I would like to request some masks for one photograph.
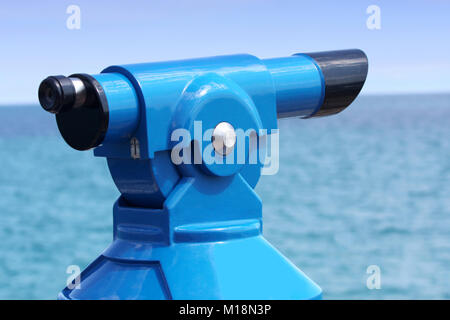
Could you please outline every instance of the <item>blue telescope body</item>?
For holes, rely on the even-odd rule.
[[[317,299],[321,297],[321,289],[266,241],[262,235],[262,203],[254,189],[267,163],[268,155],[262,142],[273,138],[277,131],[277,119],[289,117],[308,118],[335,114],[346,108],[359,93],[366,79],[368,68],[367,56],[358,49],[293,55],[284,58],[260,59],[251,55],[235,55],[177,61],[112,66],[95,75],[79,74],[47,77],[41,84],[39,90],[40,103],[45,110],[54,113],[61,135],[70,146],[78,150],[94,149],[95,156],[106,157],[112,177],[121,194],[113,209],[114,236],[112,244],[80,274],[80,286],[66,288],[59,294],[59,299]],[[259,138],[254,145],[246,135],[241,162],[237,148],[239,130]],[[180,128],[189,136],[180,149],[177,133]],[[176,153],[184,159],[179,163],[173,160]]]

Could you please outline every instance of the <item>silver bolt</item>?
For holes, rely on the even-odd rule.
[[[226,122],[220,122],[215,128],[212,135],[212,143],[215,151],[221,155],[228,155],[233,149],[236,143],[236,135],[235,131],[233,127],[230,123]]]
[[[74,108],[76,108],[83,105],[85,102],[87,98],[87,94],[85,85],[84,85],[83,81],[78,78],[74,77],[70,77],[69,79],[71,80],[73,85],[75,89],[75,101],[73,107]]]

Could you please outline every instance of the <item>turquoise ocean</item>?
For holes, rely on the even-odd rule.
[[[325,299],[450,299],[450,95],[362,96],[343,113],[333,117],[307,120],[292,119],[279,121],[280,133],[280,168],[277,175],[262,177],[256,189],[264,203],[264,234],[279,250],[323,288]],[[59,135],[53,117],[36,106],[0,106],[0,299],[54,299],[66,283],[68,265],[79,265],[82,269],[100,254],[112,239],[112,205],[119,195],[109,174],[105,159],[93,157],[92,151],[78,152],[67,146]],[[373,264],[380,268],[381,288],[371,290],[366,287],[367,268]]]

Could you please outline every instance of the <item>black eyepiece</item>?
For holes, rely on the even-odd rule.
[[[40,85],[38,94],[40,103],[44,110],[55,114],[58,127],[61,134],[65,141],[73,148],[79,150],[86,150],[96,147],[101,144],[106,134],[109,122],[109,108],[105,93],[99,82],[92,76],[85,74],[75,74],[68,77],[62,76],[51,76],[43,80]]]
[[[52,113],[57,114],[72,107],[75,101],[75,88],[72,82],[68,77],[62,76],[50,76],[41,82],[38,93],[41,106],[47,111]]]

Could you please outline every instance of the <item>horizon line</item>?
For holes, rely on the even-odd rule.
[[[359,97],[376,96],[401,96],[410,95],[415,96],[419,95],[423,96],[430,95],[450,95],[450,89],[449,91],[445,91],[415,92],[406,91],[402,92],[403,91],[395,92],[374,92],[361,93],[357,96]],[[17,106],[21,107],[39,105],[39,101],[24,101],[20,102],[0,102],[0,107],[12,107]]]

